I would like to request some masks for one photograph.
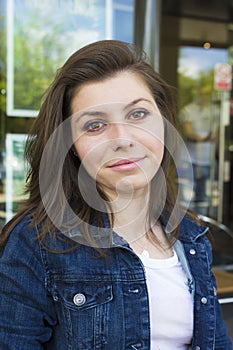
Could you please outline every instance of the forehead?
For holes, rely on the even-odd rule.
[[[115,103],[128,103],[135,100],[140,98],[144,98],[154,102],[153,97],[148,87],[141,77],[135,73],[127,72],[120,72],[110,78],[104,79],[103,81],[93,82],[89,82],[82,85],[76,92],[72,101],[72,112],[75,113],[79,111],[93,106],[100,105]]]

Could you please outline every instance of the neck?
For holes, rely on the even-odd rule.
[[[114,223],[113,227],[114,231],[118,233],[124,237],[128,241],[133,241],[138,238],[144,236],[149,229],[148,215],[149,199],[149,193],[144,191],[140,192],[142,193],[138,193],[131,198],[125,197],[119,195],[117,199],[112,204],[112,208],[114,215]]]

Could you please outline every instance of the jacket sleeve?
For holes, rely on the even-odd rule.
[[[56,323],[56,317],[52,299],[47,292],[46,287],[46,276],[42,261],[40,254],[39,244],[36,238],[36,233],[35,229],[30,229],[21,223],[13,230],[5,247],[0,257],[0,349],[9,350],[39,350],[44,349],[44,345],[49,341],[52,335],[52,328]]]
[[[216,330],[215,345],[214,349],[217,350],[233,350],[232,342],[230,338],[227,334],[227,329],[225,324],[223,320],[223,318],[221,306],[217,299],[216,312]]]
[[[220,304],[218,298],[216,298],[216,306],[215,304],[216,309],[215,310],[216,318],[215,323],[216,321],[216,326],[215,345],[214,350],[233,350],[232,342],[231,339],[228,335],[228,331],[223,317],[221,305]],[[208,256],[209,254],[210,265],[212,269],[213,258],[212,251],[212,245],[208,238],[206,237]],[[216,279],[212,271],[211,270],[211,274],[214,281],[214,284],[217,285],[216,283]]]

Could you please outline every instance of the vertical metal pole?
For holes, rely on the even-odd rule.
[[[160,0],[147,0],[146,12],[145,16],[146,16],[145,24],[144,41],[144,50],[149,54],[150,60],[151,65],[157,70],[159,69],[159,58],[160,36],[160,17],[161,7]]]
[[[108,39],[108,40],[113,38],[113,1],[111,0],[106,0],[106,4],[105,17],[106,23],[105,38]]]
[[[135,0],[135,9],[134,32],[134,40],[135,44],[142,48],[146,53],[149,59],[152,66],[158,71],[159,65],[159,59],[160,37],[160,28],[161,6],[161,0]]]
[[[146,4],[146,0],[135,0],[134,20],[134,42],[138,47],[143,48],[144,32],[145,22]]]
[[[218,94],[214,94],[213,96],[212,103],[212,107],[211,111],[212,116],[210,128],[211,133],[214,137],[218,138],[218,142],[213,142],[213,144],[211,148],[211,165],[212,165],[210,169],[210,189],[209,212],[209,216],[213,218],[217,219],[217,215],[216,208],[218,208],[218,179],[216,175],[218,171],[217,167],[218,163],[217,161],[216,163],[216,150],[219,154],[219,138],[220,116],[220,108],[221,102],[219,99],[220,95]]]
[[[229,96],[229,92],[227,91],[222,91],[221,94],[221,103],[220,116],[219,137],[219,154],[218,175],[218,182],[219,198],[219,202],[217,214],[217,220],[222,223],[223,217],[223,211],[224,189],[224,181],[225,175],[224,177],[225,161],[225,126],[229,124],[230,108]]]

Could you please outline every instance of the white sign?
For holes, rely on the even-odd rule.
[[[214,82],[214,86],[216,90],[231,90],[232,86],[232,66],[227,63],[217,63],[215,67]]]

